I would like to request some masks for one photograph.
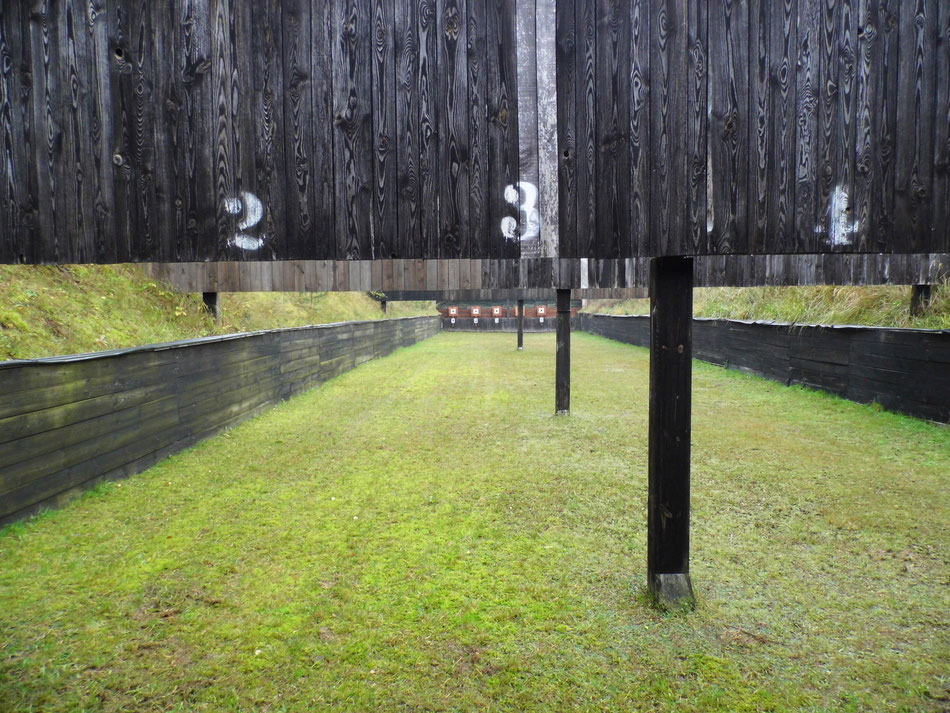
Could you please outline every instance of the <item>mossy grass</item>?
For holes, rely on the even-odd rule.
[[[933,287],[931,305],[922,315],[910,315],[910,286],[871,286],[863,287],[829,286],[729,288],[703,288],[695,290],[693,315],[700,317],[772,321],[802,324],[841,324],[924,329],[950,329],[950,285],[944,284]],[[614,314],[649,314],[649,300],[643,299],[590,301],[584,311]]]
[[[364,293],[225,293],[221,295],[221,320],[216,322],[202,303],[200,294],[178,294],[167,284],[154,280],[136,265],[33,266],[0,264],[0,360],[21,359],[97,351],[213,335],[343,321],[374,319],[436,313],[433,302],[393,302],[384,315],[378,303]]]
[[[950,615],[950,429],[699,363],[694,372],[692,577],[697,610],[656,611],[645,588],[646,452],[648,359],[645,350],[578,333],[573,339],[572,413],[554,417],[554,335],[527,334],[523,353],[516,350],[515,334],[445,334],[362,366],[133,478],[113,483],[51,515],[7,528],[0,537],[0,711],[63,711],[943,711],[947,706]]]

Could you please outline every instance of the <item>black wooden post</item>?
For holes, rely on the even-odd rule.
[[[380,302],[381,310],[385,315],[387,312],[387,300],[381,300]]]
[[[219,292],[202,292],[202,298],[206,307],[217,321],[220,317],[220,309]]]
[[[650,261],[651,330],[650,346],[648,542],[648,586],[656,601],[665,604],[685,600],[692,605],[693,595],[689,572],[689,501],[691,410],[691,347],[693,259],[681,257],[659,257]]]
[[[910,309],[910,314],[915,317],[923,315],[929,307],[932,299],[932,289],[930,284],[916,284],[912,286]]]
[[[557,289],[556,294],[557,314],[556,353],[556,414],[567,414],[570,410],[570,313],[571,291],[567,289]]]
[[[518,350],[523,350],[524,334],[524,300],[520,298],[517,302],[518,321],[517,340],[517,346]]]

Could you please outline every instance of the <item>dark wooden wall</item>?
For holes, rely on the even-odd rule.
[[[544,296],[558,286],[581,291],[580,297],[607,298],[611,295],[591,294],[592,290],[643,290],[648,284],[649,258],[603,259],[454,260],[310,261],[157,264],[149,267],[153,275],[183,292],[230,291],[344,291],[371,290],[430,293],[429,299],[438,299],[437,293],[511,290],[511,298],[534,298],[527,290],[541,290]],[[695,285],[700,286],[747,286],[913,284],[933,284],[950,279],[950,254],[899,255],[838,253],[819,255],[728,256],[714,255],[695,258]]]
[[[2,0],[0,18],[0,262],[39,263],[240,260],[519,257],[519,241],[502,238],[501,219],[520,215],[505,198],[505,188],[519,181],[518,100],[513,0],[167,0]]]
[[[440,329],[438,316],[340,324],[209,338],[98,354],[0,363],[0,525],[44,508],[54,506],[101,479],[136,474],[168,456],[374,357],[379,357],[433,335]]]
[[[825,391],[860,403],[877,403],[888,409],[935,421],[950,422],[950,331],[935,331],[862,327],[824,327],[709,319],[693,319],[693,354],[697,359],[758,375],[787,384],[798,384]],[[577,320],[578,329],[627,343],[645,347],[649,345],[650,319],[645,316],[582,315]]]
[[[557,75],[560,199],[560,257],[620,258],[633,256],[853,252],[917,253],[950,251],[950,1],[936,0],[557,0]]]

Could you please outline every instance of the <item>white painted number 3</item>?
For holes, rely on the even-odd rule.
[[[243,211],[243,216],[238,224],[239,232],[231,239],[230,244],[245,250],[258,250],[263,246],[264,242],[263,238],[251,236],[244,232],[251,229],[259,223],[263,216],[263,204],[253,193],[243,191],[238,198],[227,198],[224,203],[225,210],[231,215],[240,215]]]
[[[538,189],[534,184],[525,181],[506,186],[504,193],[505,200],[510,204],[519,208],[523,215],[524,225],[521,240],[528,240],[537,237],[540,233],[540,215],[537,207]],[[501,220],[501,229],[504,236],[509,239],[515,239],[518,235],[518,222],[515,218],[508,216]],[[522,192],[524,197],[522,202]]]

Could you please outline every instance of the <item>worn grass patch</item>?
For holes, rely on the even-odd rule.
[[[649,607],[643,592],[645,549],[647,351],[586,335],[574,336],[572,416],[553,417],[554,335],[527,335],[525,352],[515,351],[514,335],[445,334],[353,371],[134,478],[106,486],[61,511],[9,528],[0,537],[0,711],[219,711],[397,710],[402,711],[945,711],[950,697],[949,430],[925,423],[697,363],[694,379],[693,579],[700,602],[696,613],[661,614]]]

